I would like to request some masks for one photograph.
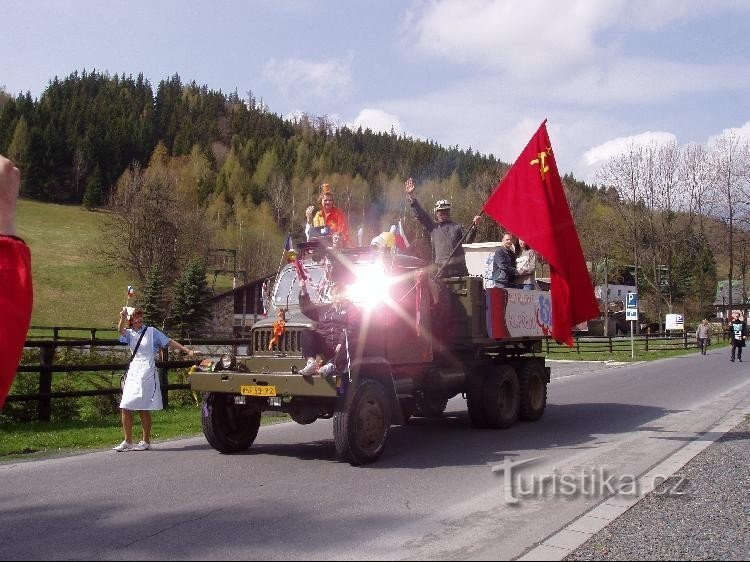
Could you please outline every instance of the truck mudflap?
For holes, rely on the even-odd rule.
[[[338,388],[342,385],[346,375],[338,375],[333,377],[323,378],[319,376],[307,377],[297,374],[275,373],[251,373],[228,371],[219,371],[215,372],[194,372],[190,377],[191,390],[206,392],[224,393],[264,398],[277,397],[306,397],[337,398]]]

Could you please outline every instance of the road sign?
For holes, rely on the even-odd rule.
[[[635,292],[627,292],[626,309],[637,309],[638,305],[638,294]]]
[[[637,321],[638,319],[638,310],[635,308],[626,308],[626,321]]]
[[[666,316],[665,329],[670,330],[684,330],[684,316],[681,314],[667,314]]]

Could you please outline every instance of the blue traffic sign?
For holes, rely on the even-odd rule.
[[[635,292],[628,292],[627,295],[626,308],[637,309],[638,307],[638,294]]]

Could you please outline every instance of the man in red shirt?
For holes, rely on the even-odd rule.
[[[344,246],[350,246],[349,230],[346,216],[342,210],[334,206],[334,195],[328,183],[321,186],[321,193],[319,199],[322,209],[313,215],[315,210],[314,206],[309,206],[306,210],[307,226],[306,224],[305,232],[309,240],[311,227],[326,227],[330,230],[330,234],[339,234],[342,240]]]
[[[11,161],[0,155],[0,409],[2,408],[13,381],[22,352],[31,316],[33,295],[31,273],[30,252],[24,241],[16,236],[15,221],[15,212],[20,182],[20,172]]]

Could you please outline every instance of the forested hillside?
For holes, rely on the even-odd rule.
[[[276,270],[287,232],[302,240],[305,208],[314,203],[321,183],[329,183],[354,232],[362,227],[365,242],[401,218],[417,254],[428,257],[429,251],[423,230],[408,216],[402,184],[409,175],[417,180],[419,198],[428,206],[437,198],[452,200],[454,219],[465,224],[475,215],[509,166],[492,156],[399,135],[339,126],[323,116],[300,115],[288,120],[274,113],[249,92],[243,97],[192,83],[183,84],[178,75],[161,81],[155,89],[145,78],[82,71],[51,81],[39,99],[0,92],[0,152],[11,157],[22,170],[22,196],[31,200],[78,205],[103,214],[100,258],[143,282],[156,265],[170,285],[195,255],[206,259],[210,269],[231,267],[217,257],[237,256],[237,270],[249,280]],[[671,154],[652,148],[633,159],[610,163],[599,187],[589,186],[566,173],[564,183],[586,256],[601,283],[605,258],[611,282],[616,282],[637,263],[645,303],[650,298],[657,315],[674,308],[699,316],[710,313],[718,266],[736,277],[738,260],[721,240],[733,219],[720,209],[710,220],[707,203],[722,185],[722,178],[705,170],[716,169],[710,154],[693,154],[673,146]],[[499,239],[499,227],[487,219],[481,226],[478,241]]]

